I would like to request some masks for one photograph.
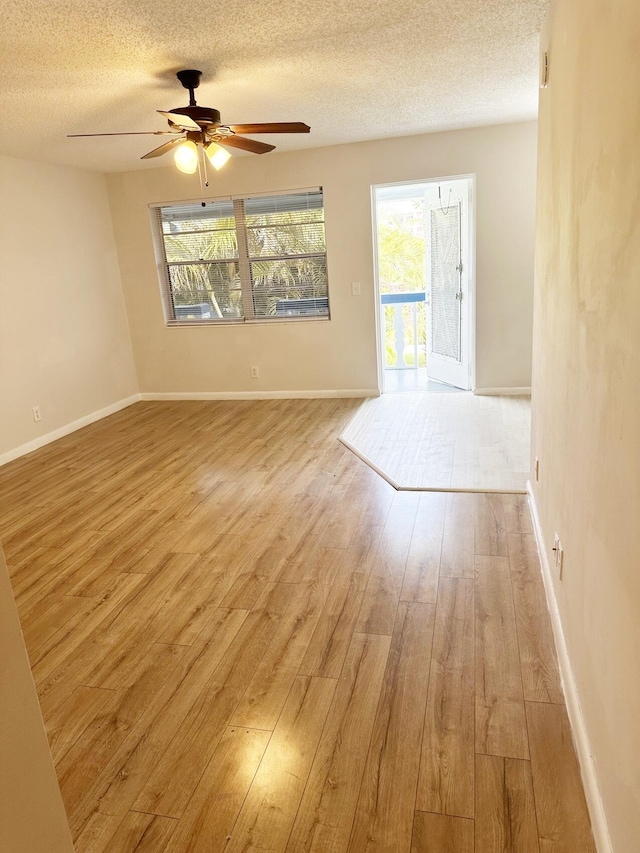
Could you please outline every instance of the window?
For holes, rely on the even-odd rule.
[[[322,188],[274,195],[237,198],[155,207],[156,247],[166,318],[168,325],[315,318],[329,318],[329,310],[323,200]]]

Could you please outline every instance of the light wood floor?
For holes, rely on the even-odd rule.
[[[522,496],[396,492],[336,440],[359,404],[329,400],[240,403],[141,403],[0,469],[0,528],[57,771],[78,853],[181,853],[185,851],[321,851],[367,853],[585,853],[595,850],[561,690],[528,510]]]
[[[387,394],[364,403],[342,436],[356,451],[372,462],[401,487],[428,489],[445,489],[504,492],[525,492],[530,466],[530,398],[519,396],[476,396],[470,392],[417,393]]]

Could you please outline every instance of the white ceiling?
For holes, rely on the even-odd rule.
[[[227,0],[191,2],[165,0],[2,0],[0,8],[3,20],[0,41],[0,153],[110,172],[166,165],[164,158],[140,163],[138,158],[163,140],[151,136],[98,139],[65,139],[66,133],[160,130],[167,126],[155,110],[185,106],[189,97],[173,75],[181,68],[198,67],[205,75],[196,96],[200,104],[220,109],[223,122],[304,121],[311,126],[311,135],[262,137],[283,150],[530,119],[537,113],[537,37],[548,0]]]

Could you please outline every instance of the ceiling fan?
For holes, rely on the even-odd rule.
[[[161,156],[173,150],[176,164],[181,171],[192,175],[200,167],[200,158],[206,174],[206,156],[215,168],[219,169],[230,157],[227,147],[239,149],[258,154],[263,154],[274,150],[276,146],[246,137],[246,134],[297,133],[310,133],[310,127],[302,122],[288,122],[224,125],[217,109],[200,106],[195,101],[194,90],[200,85],[201,71],[192,69],[179,71],[176,76],[189,92],[189,105],[167,111],[157,111],[168,120],[169,130],[161,131],[82,134],[68,134],[69,137],[86,137],[130,135],[172,135],[172,139],[144,155],[140,159],[149,159]]]

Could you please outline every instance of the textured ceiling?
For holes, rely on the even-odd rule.
[[[271,136],[279,151],[533,118],[537,108],[537,41],[547,0],[285,0],[223,0],[198,3],[157,0],[1,0],[2,23],[0,39],[0,153],[112,172],[141,167],[138,157],[161,142],[155,137],[126,137],[107,139],[65,139],[66,133],[159,130],[167,127],[155,110],[184,106],[189,98],[174,76],[179,68],[198,67],[205,75],[197,95],[198,103],[220,109],[223,122],[304,121],[312,126],[310,136]],[[166,165],[164,158],[145,162],[146,167]]]

